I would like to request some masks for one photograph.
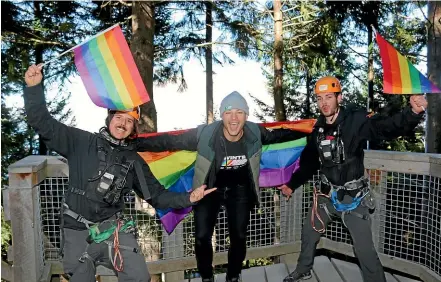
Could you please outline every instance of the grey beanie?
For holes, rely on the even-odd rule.
[[[236,109],[243,110],[248,116],[249,112],[249,108],[245,99],[241,94],[236,91],[233,91],[233,92],[226,96],[222,101],[220,107],[220,116],[222,117],[223,113],[226,111],[233,109]]]

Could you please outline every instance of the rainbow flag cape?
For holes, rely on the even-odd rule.
[[[178,192],[191,191],[194,172],[194,165],[197,153],[188,151],[177,151],[173,152],[167,151],[158,153],[150,152],[138,152],[148,164],[152,172],[162,185],[168,190]],[[306,144],[306,137],[300,139],[282,143],[266,145],[262,146],[262,158],[261,156],[259,183],[261,187],[273,187],[285,184],[290,180],[291,175],[299,166],[299,158],[302,151]],[[167,233],[171,234],[177,225],[193,209],[190,208],[178,209],[156,210],[157,213]],[[311,132],[316,120],[310,119],[290,122],[277,122],[260,124],[269,129],[276,129],[281,128],[299,131],[307,133]],[[148,137],[165,133],[151,133],[139,135],[142,137]],[[167,132],[169,134],[180,134],[186,130]]]
[[[73,49],[75,56],[74,62],[87,91],[93,103],[100,107],[117,110],[123,110],[136,107],[149,101],[150,99],[142,80],[130,50],[119,25],[115,25],[107,30],[103,31],[87,41],[74,48]]]
[[[432,82],[421,73],[402,55],[376,31],[376,40],[379,46],[381,59],[383,68],[383,92],[389,94],[411,94],[434,93],[441,93],[441,90],[436,87]]]

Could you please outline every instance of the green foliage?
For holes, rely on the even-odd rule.
[[[187,88],[183,66],[192,57],[198,59],[203,66],[205,62],[205,54],[207,46],[205,42],[205,1],[155,1],[154,59],[154,70],[153,81],[158,85],[162,86],[168,83],[177,83],[181,92]],[[248,1],[235,3],[226,1],[213,1],[213,26],[222,33],[213,41],[213,62],[220,65],[235,63],[225,51],[225,46],[229,46],[231,50],[243,57],[257,56],[255,46],[258,34],[251,22],[256,20],[255,9],[250,9],[254,4]],[[98,21],[97,30],[101,30],[114,24],[120,22],[129,43],[132,31],[130,23],[131,11],[130,2],[93,1],[94,8],[92,13]]]
[[[25,112],[23,108],[11,107],[6,106],[6,96],[22,95],[24,82],[23,77],[25,72],[29,65],[49,60],[59,53],[75,45],[86,36],[90,34],[87,22],[87,5],[73,1],[69,2],[57,2],[25,1],[18,2],[2,1],[2,39],[1,82],[2,95],[1,99],[2,115],[2,185],[6,184],[8,166],[30,154],[46,154],[47,150],[43,143],[38,142],[37,134],[27,125]],[[59,93],[54,99],[48,99],[47,103],[50,113],[59,120],[74,125],[75,119],[71,117],[72,113],[67,107],[70,95],[64,88],[64,82],[75,70],[71,54],[67,54],[44,68],[44,84]]]
[[[271,265],[275,263],[275,259],[271,257],[267,258],[263,258],[251,259],[243,262],[243,267],[245,268],[249,268],[253,267],[262,266]]]
[[[12,235],[11,230],[10,224],[6,222],[4,218],[3,205],[1,208],[1,253],[2,259],[6,259],[7,257],[7,250],[11,242]]]
[[[372,25],[396,48],[414,64],[418,64],[423,59],[420,54],[426,42],[424,19],[411,17],[412,13],[420,8],[417,3],[398,1],[375,2],[371,1],[352,2],[338,1],[316,2],[306,1],[300,2],[296,1],[292,2],[287,1],[284,5],[283,13],[284,59],[284,75],[283,79],[284,101],[288,119],[316,118],[318,114],[313,88],[318,78],[327,75],[333,75],[340,79],[343,88],[344,106],[353,104],[361,108],[366,108],[368,87],[367,82],[368,52],[373,52],[374,64],[374,111],[389,116],[399,111],[408,104],[409,95],[386,95],[382,93],[382,68],[378,48],[375,41],[368,50],[368,40],[367,27]],[[423,128],[419,127],[416,132],[391,142],[384,141],[370,144],[372,149],[424,151],[422,146]],[[264,46],[265,54],[261,58],[266,70],[272,70],[273,62],[272,29],[268,29],[264,37],[267,41]],[[274,108],[253,97],[261,111],[255,115],[264,121],[275,117]],[[272,93],[273,77],[272,71],[266,71],[269,92]],[[272,18],[268,15],[264,21],[267,26],[273,25]],[[267,2],[266,9],[271,10],[271,4]]]

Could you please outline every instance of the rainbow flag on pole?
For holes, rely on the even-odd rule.
[[[435,93],[441,93],[441,90],[436,87],[431,81],[422,74],[402,55],[376,31],[376,40],[379,46],[381,59],[383,68],[383,92],[387,94],[412,94]]]
[[[152,172],[162,185],[168,190],[178,192],[191,191],[194,172],[194,165],[197,153],[186,151],[179,151],[173,152],[167,151],[158,153],[148,152],[138,152],[148,164]],[[262,154],[260,166],[261,170],[260,172],[259,183],[261,187],[273,187],[285,184],[289,181],[292,173],[299,168],[299,157],[306,144],[306,137],[296,140],[277,144],[265,145],[262,148]],[[179,209],[156,210],[166,232],[171,234],[180,221],[192,210],[191,208]],[[281,128],[310,133],[315,123],[314,119],[289,122],[284,122],[264,123],[262,125],[269,129],[276,129]],[[164,133],[151,133],[149,134],[142,134],[141,137],[148,137]],[[167,133],[176,135],[186,131],[184,130]]]
[[[130,50],[119,25],[115,25],[76,47],[73,48],[75,56],[75,64],[79,72],[80,76],[91,99],[97,106],[110,109],[118,110],[122,110],[136,107],[149,101],[150,99],[142,80]]]

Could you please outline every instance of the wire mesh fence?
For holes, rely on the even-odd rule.
[[[371,170],[369,174],[372,189],[377,192],[379,204],[376,211],[380,233],[374,235],[374,240],[379,241],[379,251],[387,255],[408,260],[425,266],[441,275],[441,193],[440,178],[432,176]],[[260,189],[260,195],[261,205],[250,212],[250,223],[247,233],[247,248],[269,246],[281,243],[291,243],[300,241],[301,229],[312,201],[314,180],[304,185],[303,192],[297,194],[293,200],[287,202],[277,189]],[[163,228],[154,208],[144,201],[138,198],[133,193],[125,195],[126,213],[133,216],[137,221],[139,232],[138,241],[142,252],[148,261],[160,260],[194,256],[194,227],[193,213],[189,214],[178,226],[172,234],[168,235]],[[63,195],[68,186],[68,177],[48,177],[39,186],[39,198],[41,225],[43,234],[44,260],[60,260],[59,251],[61,241],[59,211]],[[228,250],[229,240],[227,217],[225,209],[221,207],[212,239],[214,252],[223,252]],[[339,219],[329,224],[324,236],[330,240],[352,244],[350,234]]]
[[[381,213],[379,224],[380,230],[378,237],[381,247],[380,251],[387,255],[403,259],[424,265],[438,274],[441,272],[441,193],[440,178],[425,175],[380,171],[371,171],[370,176],[372,186],[377,187],[380,193],[380,210],[375,212]]]
[[[124,196],[126,207],[125,213],[134,217],[137,222],[139,235],[138,240],[141,250],[148,261],[163,259],[169,259],[181,257],[194,256],[194,228],[193,213],[189,214],[170,236],[164,230],[154,208],[146,202],[137,197],[133,192]],[[56,260],[60,259],[59,251],[61,242],[60,219],[59,213],[64,193],[68,186],[68,177],[48,177],[40,185],[40,203],[42,218],[42,226],[44,242],[44,259],[49,260]],[[247,248],[273,245],[280,242],[280,193],[274,189],[262,189],[260,193],[261,205],[253,209],[250,214],[250,224],[247,234]],[[225,207],[220,208],[212,240],[215,252],[227,251],[229,244],[229,235],[227,217]],[[180,234],[181,238],[177,238],[174,234]]]

